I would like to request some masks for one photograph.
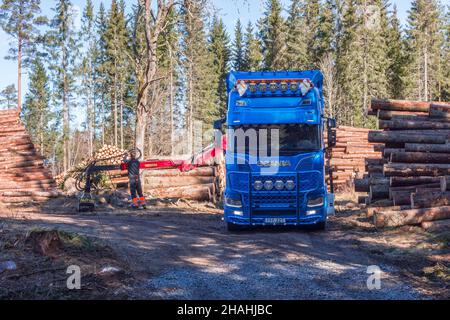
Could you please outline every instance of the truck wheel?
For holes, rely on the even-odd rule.
[[[231,232],[234,232],[243,230],[243,227],[242,226],[231,223],[228,222],[227,225],[227,230]]]
[[[326,221],[321,221],[323,222],[320,222],[310,227],[310,230],[315,231],[325,231],[326,229]]]

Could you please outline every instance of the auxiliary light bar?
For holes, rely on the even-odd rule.
[[[239,93],[242,96],[246,94],[255,95],[259,94],[264,95],[282,94],[289,95],[299,95],[303,96],[307,94],[314,86],[310,79],[299,78],[301,79],[252,79],[238,80],[235,88]]]

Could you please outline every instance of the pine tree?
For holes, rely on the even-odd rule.
[[[442,101],[450,101],[450,5],[447,5],[447,11],[446,16],[444,20],[444,48],[442,56],[443,64],[443,81],[441,91],[441,95]]]
[[[263,58],[261,45],[259,40],[255,35],[252,23],[250,21],[247,26],[245,35],[244,40],[245,41],[243,62],[242,71],[258,71],[262,68],[262,64]]]
[[[86,44],[82,56],[83,56],[80,67],[80,71],[82,79],[80,88],[80,92],[83,102],[86,107],[85,119],[85,123],[87,134],[87,138],[88,152],[89,156],[93,156],[95,133],[95,83],[95,75],[97,56],[98,58],[97,36],[96,32],[94,10],[92,0],[87,0],[86,6],[83,12],[82,20],[82,24],[79,35],[80,41]]]
[[[20,112],[21,105],[22,85],[21,86],[22,74],[22,66],[27,67],[32,59],[36,52],[36,46],[39,36],[37,26],[45,24],[47,21],[45,17],[39,16],[40,12],[40,0],[3,0],[0,6],[0,26],[7,34],[14,39],[10,46],[9,54],[6,58],[18,61],[18,93],[17,106]]]
[[[395,5],[389,21],[388,33],[386,37],[388,52],[387,56],[389,60],[389,65],[387,69],[388,93],[389,98],[396,99],[406,99],[406,83],[408,64],[407,57],[405,53],[407,49],[402,34],[400,22],[398,18],[397,8]]]
[[[95,21],[95,28],[97,35],[97,49],[98,53],[95,62],[95,89],[96,101],[99,106],[97,111],[100,124],[101,138],[101,143],[103,146],[106,142],[106,102],[109,90],[107,82],[107,70],[106,37],[105,39],[107,24],[107,17],[105,8],[103,2],[101,2]]]
[[[167,27],[162,33],[159,38],[158,55],[158,74],[162,79],[157,85],[153,86],[154,97],[151,101],[152,109],[156,110],[156,115],[151,123],[150,130],[150,146],[152,155],[171,155],[173,151],[174,119],[176,92],[177,83],[179,79],[178,69],[179,65],[179,61],[177,53],[179,50],[178,45],[180,38],[176,23],[178,18],[176,10],[172,8],[168,20]]]
[[[289,17],[287,21],[287,33],[286,37],[287,55],[287,68],[293,70],[302,70],[307,69],[309,64],[308,61],[308,45],[306,39],[306,24],[304,16],[302,14],[301,2],[297,0],[292,0],[289,10]]]
[[[186,106],[186,123],[188,142],[191,152],[197,148],[194,137],[194,121],[202,121],[205,130],[211,129],[213,120],[218,118],[218,109],[216,104],[218,88],[217,78],[211,70],[214,70],[214,63],[212,54],[208,49],[204,22],[205,14],[205,0],[185,0],[182,9],[182,38],[183,70],[186,86],[184,94],[186,98],[185,104]]]
[[[40,154],[43,156],[50,156],[53,148],[53,137],[50,125],[53,115],[50,109],[50,87],[49,78],[42,62],[39,58],[35,59],[31,72],[29,87],[29,92],[27,93],[24,106],[22,110],[24,122],[35,143],[39,148]]]
[[[76,36],[73,18],[73,8],[70,0],[58,0],[54,9],[55,15],[50,24],[51,29],[48,34],[49,46],[49,50],[51,57],[50,69],[52,72],[52,76],[54,84],[53,95],[54,105],[62,109],[57,113],[61,114],[62,120],[62,139],[63,145],[62,149],[63,153],[63,170],[67,171],[73,164],[71,137],[71,128],[72,108],[75,104],[74,97],[76,74],[75,66],[78,53],[78,45],[76,41]]]
[[[0,97],[3,97],[0,101],[0,105],[3,105],[3,108],[10,109],[17,105],[17,91],[14,84],[11,84],[4,88],[0,93]]]
[[[443,47],[443,38],[439,3],[435,0],[414,0],[411,5],[408,20],[408,27],[407,31],[410,51],[411,66],[410,71],[412,83],[410,97],[416,99],[429,101],[434,99],[438,100],[441,99],[439,89],[442,78],[442,71],[441,50]]]
[[[217,17],[214,17],[209,37],[209,49],[212,55],[215,69],[215,75],[217,78],[216,82],[218,85],[217,94],[218,102],[217,100],[218,110],[217,114],[220,118],[225,117],[227,108],[227,94],[226,79],[229,69],[231,53],[229,47],[229,37],[227,33],[226,28],[222,20]]]
[[[123,132],[122,121],[119,121],[119,114],[123,114],[123,98],[125,93],[126,81],[128,78],[128,55],[126,54],[127,46],[127,37],[128,37],[125,18],[124,8],[115,0],[111,4],[111,8],[108,14],[107,26],[105,31],[104,38],[106,46],[106,59],[104,67],[107,71],[107,83],[109,87],[108,101],[111,112],[111,128],[113,129],[112,140],[113,144],[119,146],[119,126],[122,133]],[[121,134],[121,140],[120,145],[123,146],[123,134]]]
[[[389,5],[387,0],[374,0],[370,6],[365,0],[360,4],[363,14],[361,32],[358,34],[362,35],[363,55],[363,65],[362,76],[363,85],[362,108],[366,116],[367,114],[371,97],[388,98],[388,93],[387,70],[389,65],[388,56],[387,38],[389,23],[387,9]]]
[[[338,49],[337,62],[337,68],[338,80],[343,99],[337,109],[336,116],[341,124],[360,126],[364,124],[364,119],[361,100],[363,93],[360,77],[357,76],[362,74],[363,68],[362,55],[363,57],[362,44],[357,36],[360,29],[361,22],[357,15],[357,0],[346,0],[346,9],[342,19],[342,31],[340,45]]]
[[[335,53],[336,45],[336,22],[337,18],[335,13],[336,11],[336,7],[335,0],[326,0],[324,4],[321,7],[316,39],[317,47],[315,51],[317,61],[322,61],[328,54]]]
[[[286,25],[281,13],[282,13],[282,7],[279,0],[266,0],[265,7],[265,11],[262,18],[258,21],[259,35],[262,45],[262,50],[264,57],[264,65],[266,70],[283,70],[287,69],[286,52],[287,51],[286,44]]]
[[[242,20],[238,19],[235,29],[235,38],[233,44],[233,60],[232,65],[233,69],[238,71],[243,70],[244,62],[244,50],[245,52],[244,43],[244,39],[242,26],[241,21]]]
[[[304,8],[305,30],[309,30],[305,34],[305,42],[307,46],[308,50],[308,61],[309,69],[317,68],[318,64],[317,56],[319,51],[319,45],[317,37],[318,36],[320,13],[320,0],[305,0]]]
[[[368,107],[371,97],[377,97],[384,98],[388,96],[387,72],[389,64],[387,56],[388,51],[386,38],[388,33],[387,3],[382,0],[375,0],[369,3],[362,0],[346,0],[344,13],[340,30],[341,39],[337,39],[337,71],[342,100],[339,106],[342,122],[350,125],[365,126],[370,127],[374,125],[367,116]]]

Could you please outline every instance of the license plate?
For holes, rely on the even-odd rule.
[[[266,218],[265,220],[265,224],[278,225],[282,225],[286,224],[286,219],[282,218]]]

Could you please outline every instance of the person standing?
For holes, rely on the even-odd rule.
[[[127,164],[129,181],[130,186],[130,190],[132,201],[132,209],[139,209],[141,205],[143,209],[146,209],[146,203],[144,195],[143,195],[141,179],[140,178],[140,161],[136,157],[136,151],[131,151],[129,155],[130,155],[130,159],[124,159],[125,164]]]

